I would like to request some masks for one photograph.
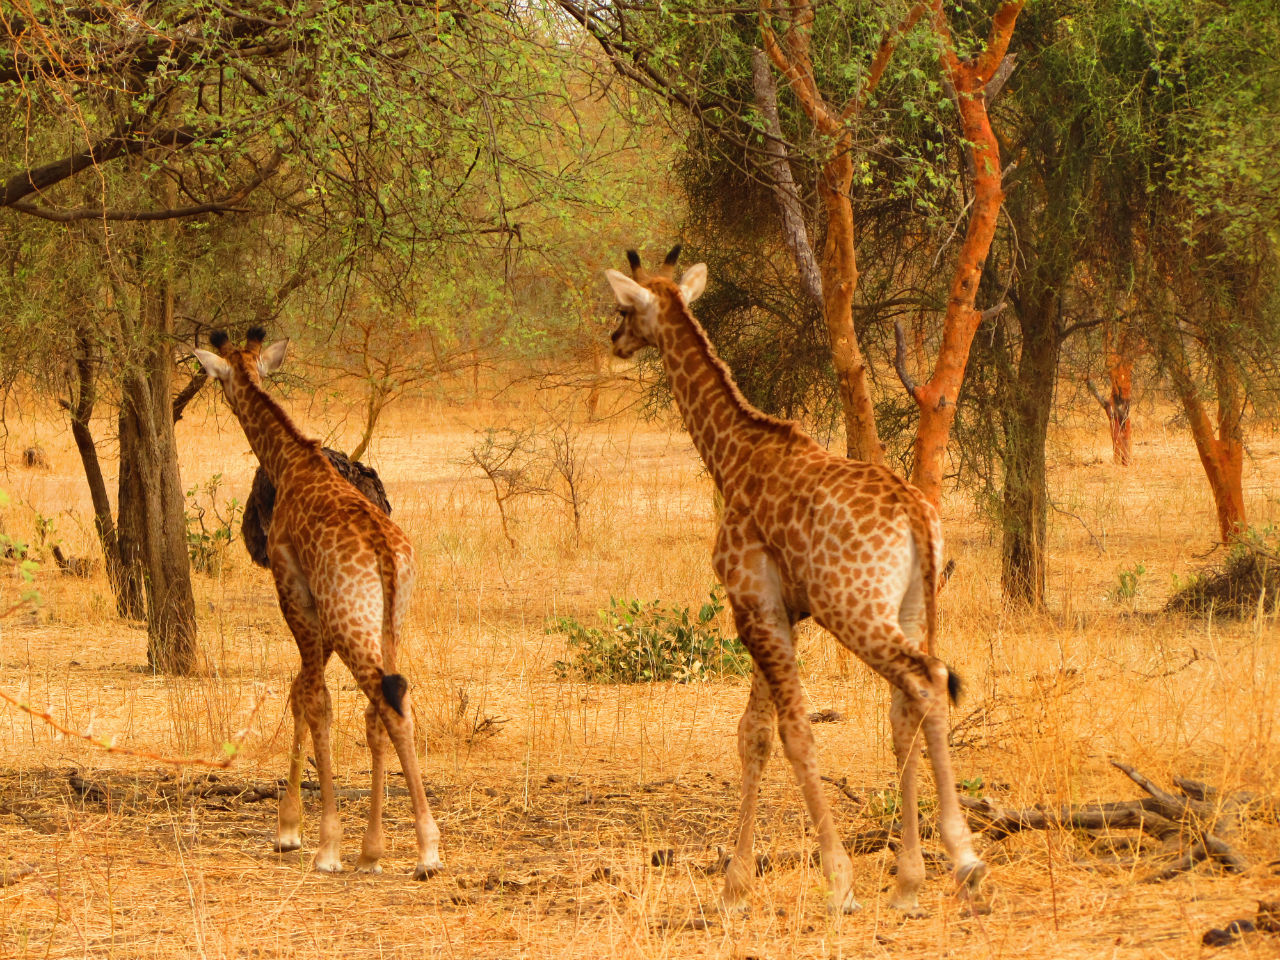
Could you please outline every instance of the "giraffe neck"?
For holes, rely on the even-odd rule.
[[[754,447],[768,436],[790,431],[791,425],[761,412],[747,401],[734,382],[729,368],[717,355],[706,333],[679,296],[672,291],[665,294],[659,320],[658,345],[673,395],[695,446],[721,492],[750,467]]]
[[[227,384],[227,396],[255,455],[274,484],[279,487],[285,471],[290,463],[302,456],[317,449],[319,443],[305,437],[284,411],[260,386],[239,373]]]

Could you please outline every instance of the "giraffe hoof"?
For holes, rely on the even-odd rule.
[[[344,869],[343,865],[339,859],[327,860],[322,860],[318,858],[314,864],[314,868],[317,872],[334,873],[341,873]]]
[[[273,850],[279,853],[283,853],[296,851],[300,849],[302,844],[300,838],[277,838],[273,845]]]
[[[963,888],[971,895],[977,891],[986,875],[988,867],[982,860],[975,860],[957,869],[956,874],[957,885]]]
[[[905,919],[921,919],[929,917],[929,912],[918,904],[906,905],[900,906],[891,902],[889,906],[900,914]]]
[[[434,865],[429,865],[420,863],[415,866],[412,875],[413,880],[422,881],[431,879],[443,871],[443,866],[438,863]]]
[[[363,874],[381,874],[383,869],[380,863],[375,860],[370,862],[358,862],[355,872]]]
[[[849,915],[861,911],[862,907],[853,895],[852,891],[848,891],[842,898],[832,897],[828,902],[828,913],[835,915]]]

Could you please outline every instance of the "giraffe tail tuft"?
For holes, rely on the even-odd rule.
[[[953,704],[958,704],[959,699],[962,692],[963,684],[959,675],[948,665],[947,668],[947,685],[949,698]]]
[[[404,716],[403,701],[408,689],[408,683],[405,677],[399,674],[386,674],[382,677],[381,686],[383,695],[388,704],[397,714]]]

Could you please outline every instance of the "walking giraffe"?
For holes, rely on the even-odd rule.
[[[612,337],[614,355],[626,359],[647,345],[658,348],[674,396],[692,439],[723,498],[723,517],[713,550],[713,565],[731,600],[736,627],[754,662],[751,692],[737,735],[743,778],[738,836],[725,881],[722,900],[727,909],[743,908],[755,865],[752,849],[755,810],[761,774],[772,748],[773,717],[818,836],[830,910],[850,912],[860,908],[852,892],[852,864],[839,839],[821,784],[811,726],[806,715],[791,628],[810,616],[892,684],[891,727],[901,784],[903,833],[891,906],[921,916],[918,894],[925,873],[919,835],[915,772],[922,731],[938,788],[941,833],[963,895],[973,898],[987,868],[977,856],[957,798],[947,743],[947,699],[958,690],[958,681],[934,655],[936,579],[942,546],[937,513],[916,489],[885,468],[832,455],[793,423],[768,416],[748,404],[688,307],[705,289],[706,264],[695,264],[673,283],[678,245],[655,274],[645,272],[635,251],[627,251],[634,278],[613,270],[605,271],[620,308],[621,320]]]
[[[341,829],[335,798],[329,735],[332,710],[323,672],[330,656],[336,652],[369,700],[364,723],[372,761],[370,816],[356,870],[377,873],[383,849],[384,728],[399,756],[414,811],[418,859],[412,876],[424,880],[440,869],[439,831],[429,809],[414,747],[412,702],[406,679],[395,672],[396,647],[414,580],[412,544],[403,532],[334,470],[317,441],[306,438],[261,386],[261,377],[280,368],[289,342],[285,339],[263,349],[264,330],[252,328],[243,350],[232,346],[225,333],[214,333],[210,343],[219,353],[193,350],[207,373],[221,382],[226,399],[278,493],[266,546],[281,608],[298,647],[302,665],[289,693],[294,729],[287,788],[280,802],[275,849],[286,852],[301,847],[301,782],[305,723],[312,736],[322,796],[320,835],[314,866],[321,871],[341,872]]]

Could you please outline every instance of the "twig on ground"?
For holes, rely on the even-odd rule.
[[[57,721],[50,712],[39,710],[0,689],[0,698],[25,713],[45,723],[61,734],[85,741],[109,754],[133,757],[172,766],[195,766],[216,769],[227,769],[233,764],[240,750],[240,745],[247,733],[250,725],[267,693],[265,688],[255,701],[243,727],[236,734],[232,740],[223,744],[225,758],[214,761],[201,758],[173,757],[146,750],[126,748],[90,733],[73,730]]]

